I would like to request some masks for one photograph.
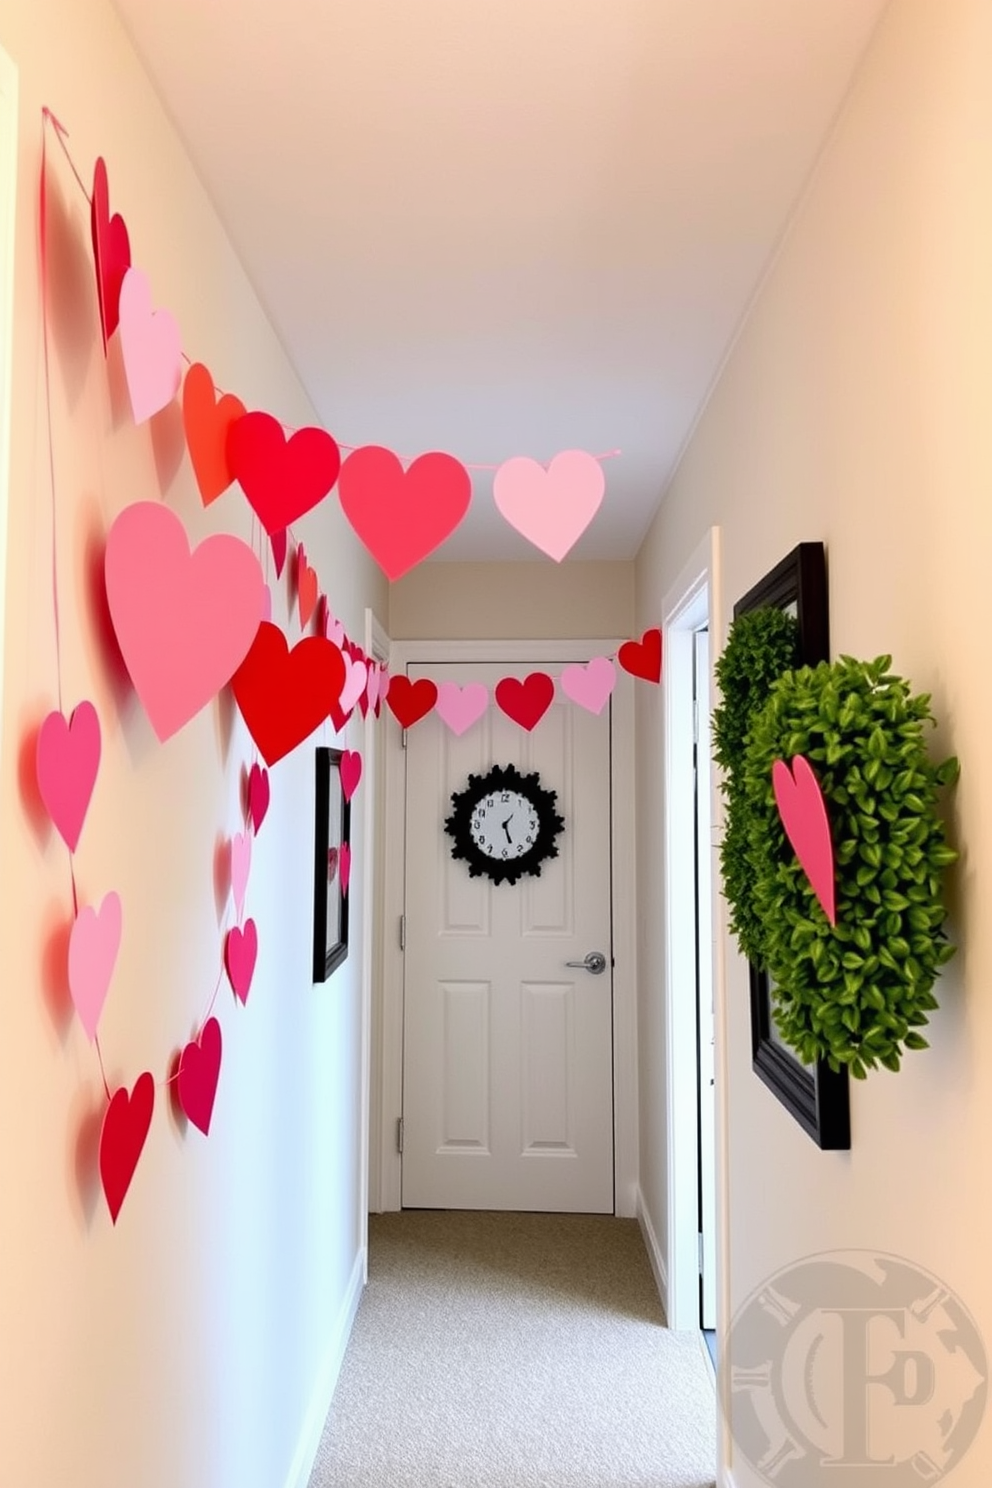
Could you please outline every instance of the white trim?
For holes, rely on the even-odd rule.
[[[381,877],[382,847],[382,824],[379,811],[381,767],[379,741],[382,721],[370,707],[365,718],[363,757],[363,901],[361,1004],[361,1064],[360,1193],[359,1198],[360,1244],[366,1256],[366,1268],[363,1279],[367,1282],[368,1215],[371,1196],[376,1195],[378,1187],[379,1124],[377,1103],[373,1095],[379,1070],[378,1054],[373,1055],[373,1029],[380,991],[377,985],[377,949],[381,944],[381,908],[377,882]],[[365,607],[364,647],[365,655],[386,664],[389,653],[389,637],[371,608]]]
[[[636,1214],[666,1319],[668,1321],[668,1280],[664,1257],[649,1213],[638,1185],[636,1197]]]
[[[620,686],[613,695],[612,723],[613,797],[614,947],[613,1028],[615,1213],[620,1217],[633,1217],[636,1211],[638,1152],[636,1006],[636,923],[633,687]],[[385,873],[383,886],[381,1111],[379,1206],[383,1210],[399,1210],[401,1167],[395,1141],[396,1122],[402,1113],[403,963],[397,932],[404,897],[405,759],[398,728],[386,729]],[[622,639],[499,641],[394,641],[390,655],[390,670],[397,675],[413,663],[450,662],[546,662],[554,656],[565,664],[615,652]]]
[[[366,1269],[366,1254],[360,1249],[356,1255],[345,1296],[334,1327],[329,1347],[318,1375],[304,1419],[296,1450],[284,1481],[284,1488],[308,1488],[310,1479],[355,1318],[361,1299]]]
[[[14,286],[14,260],[18,133],[18,71],[10,56],[0,47],[0,220],[0,365],[0,747],[2,742],[5,627],[7,548],[9,500]]]

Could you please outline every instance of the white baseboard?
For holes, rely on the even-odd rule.
[[[346,1292],[338,1316],[329,1347],[315,1385],[294,1456],[284,1482],[284,1488],[307,1488],[317,1453],[346,1349],[363,1290],[366,1265],[366,1252],[362,1248],[356,1256]]]
[[[666,1318],[668,1317],[668,1293],[667,1270],[658,1239],[639,1186],[636,1192],[636,1216],[639,1223]]]

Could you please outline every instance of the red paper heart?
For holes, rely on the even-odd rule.
[[[532,730],[550,706],[555,695],[555,684],[550,676],[542,672],[535,672],[528,675],[522,682],[514,678],[505,678],[496,684],[494,691],[495,701],[504,713],[528,731]]]
[[[269,535],[276,569],[277,577],[281,577],[287,554],[287,532],[284,528]]]
[[[784,829],[815,894],[831,925],[836,925],[834,861],[828,814],[819,783],[811,766],[804,756],[798,755],[792,759],[792,772],[784,760],[776,760],[772,767],[773,790]]]
[[[232,989],[243,1005],[246,1004],[256,964],[258,945],[256,924],[252,918],[247,918],[243,928],[233,927],[226,936],[224,956],[226,968]]]
[[[318,595],[318,581],[316,571],[308,564],[305,551],[302,544],[297,546],[297,586],[299,615],[301,629],[305,628],[316,607]]]
[[[340,773],[343,793],[346,801],[350,801],[360,781],[362,773],[362,758],[360,753],[356,751],[344,750],[340,762]]]
[[[179,1102],[189,1121],[208,1136],[219,1076],[222,1050],[221,1028],[217,1019],[213,1016],[205,1023],[198,1040],[191,1041],[183,1049],[178,1069],[177,1090]]]
[[[341,505],[354,530],[390,580],[397,580],[439,546],[456,528],[466,514],[471,500],[471,478],[465,467],[452,456],[438,451],[420,455],[405,471],[396,455],[383,447],[367,446],[350,453],[340,471],[339,494]]]
[[[256,837],[267,812],[270,802],[270,784],[267,770],[255,763],[251,767],[248,784],[248,808],[254,833]]]
[[[403,728],[409,728],[432,710],[437,700],[437,688],[435,682],[425,678],[412,683],[403,673],[391,678],[387,699],[389,707]]]
[[[209,505],[226,490],[234,478],[227,456],[227,439],[231,424],[246,413],[244,405],[235,395],[226,394],[217,399],[212,376],[204,364],[196,363],[188,369],[183,386],[183,419],[187,445],[204,507]]]
[[[325,430],[314,427],[301,428],[287,439],[281,424],[267,412],[255,411],[247,414],[231,426],[228,437],[228,456],[232,470],[270,536],[285,528],[319,503],[333,487],[340,469],[340,454],[337,444]]]
[[[250,651],[232,679],[233,692],[248,729],[268,765],[272,766],[311,734],[329,714],[341,694],[345,673],[341,652],[322,636],[305,637],[290,651],[284,634],[271,622],[262,622]]]
[[[617,657],[620,666],[630,674],[655,683],[660,683],[662,656],[662,636],[659,628],[651,628],[644,632],[640,642],[634,641],[626,641],[620,646]]]
[[[115,1224],[145,1143],[152,1118],[155,1096],[155,1082],[150,1072],[144,1072],[138,1078],[130,1094],[125,1087],[119,1088],[112,1097],[104,1117],[99,1144],[99,1167],[102,1184],[112,1220]]]
[[[93,245],[102,336],[105,353],[109,339],[119,324],[120,292],[124,277],[131,264],[130,244],[126,225],[120,214],[109,215],[109,192],[106,166],[102,157],[98,157],[95,164],[91,208],[91,233]]]

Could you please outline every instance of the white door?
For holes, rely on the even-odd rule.
[[[406,1207],[614,1212],[610,807],[610,707],[597,717],[559,695],[529,735],[494,705],[460,738],[434,712],[407,732],[406,809],[402,1205]],[[452,838],[443,830],[453,794],[496,763],[539,774],[541,787],[554,790],[565,827],[557,839],[560,855],[543,863],[541,874],[495,885],[485,876],[470,877],[465,861],[451,858]],[[409,667],[409,676],[492,686],[503,676],[525,677],[536,665],[464,663]],[[607,967],[599,975],[566,964],[602,951]],[[545,668],[555,676],[562,668],[548,661]]]

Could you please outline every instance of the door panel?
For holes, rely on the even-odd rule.
[[[460,739],[433,713],[408,732],[405,871],[404,1052],[402,1199],[403,1206],[613,1212],[612,972],[610,906],[609,713],[598,717],[558,698],[530,735],[493,707]],[[555,791],[566,829],[558,838],[559,856],[544,863],[540,876],[495,885],[486,877],[470,878],[466,863],[451,857],[452,839],[443,830],[453,794],[494,764],[511,764]],[[408,670],[412,678],[428,674],[439,681],[483,681],[491,688],[503,675],[525,676],[535,666],[435,664]],[[605,953],[608,968],[601,976],[565,966],[595,949]]]

